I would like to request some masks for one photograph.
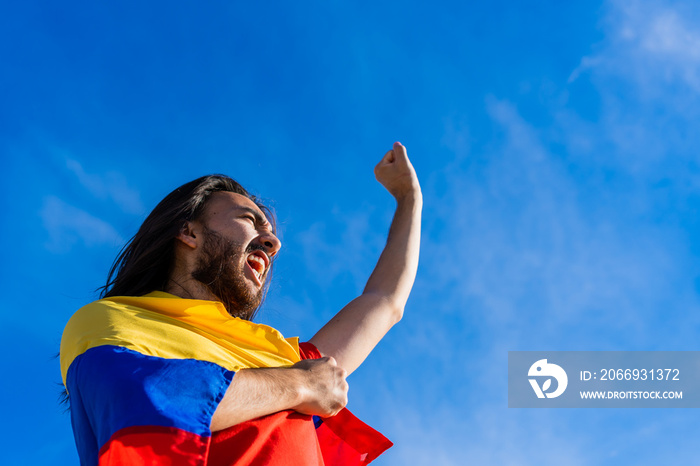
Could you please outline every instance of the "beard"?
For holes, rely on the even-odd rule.
[[[243,271],[246,258],[252,252],[258,249],[265,250],[261,245],[251,243],[246,249],[245,254],[241,256],[242,245],[224,237],[212,230],[205,228],[202,249],[196,268],[192,273],[192,277],[201,283],[222,302],[229,314],[234,317],[250,320],[254,317],[263,300],[265,292],[265,286],[254,292],[248,283]],[[263,282],[265,277],[260,277]]]

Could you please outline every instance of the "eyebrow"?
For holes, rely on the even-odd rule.
[[[256,223],[257,223],[265,227],[269,227],[271,225],[266,217],[256,210],[250,207],[238,206],[236,210],[248,212],[253,215],[255,219]]]

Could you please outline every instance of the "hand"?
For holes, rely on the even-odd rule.
[[[349,387],[346,380],[347,371],[338,366],[334,358],[330,357],[323,358],[303,360],[293,365],[291,369],[301,369],[303,375],[300,390],[302,401],[292,409],[303,414],[316,415],[323,417],[332,417],[345,407],[348,401],[348,391]]]
[[[395,142],[392,150],[388,151],[374,169],[375,177],[398,201],[408,195],[412,195],[416,196],[421,194],[420,186],[414,169],[410,161],[407,156],[406,148],[399,142]]]

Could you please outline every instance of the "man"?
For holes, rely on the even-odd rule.
[[[306,343],[284,338],[275,329],[250,322],[263,298],[271,265],[281,246],[266,208],[232,179],[218,175],[199,178],[173,191],[155,208],[112,266],[102,299],[80,309],[69,321],[61,341],[61,370],[70,399],[72,423],[82,464],[283,465],[366,464],[392,444],[346,411],[348,387],[346,377],[358,367],[383,336],[401,317],[417,272],[422,196],[416,174],[401,143],[395,143],[374,169],[378,180],[394,197],[398,203],[385,248],[362,294],[347,305]]]

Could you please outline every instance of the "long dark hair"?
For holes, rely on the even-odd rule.
[[[249,193],[236,181],[225,175],[214,174],[202,177],[185,184],[171,192],[156,206],[143,223],[136,234],[126,243],[112,265],[105,285],[99,288],[101,298],[113,296],[140,296],[153,291],[165,289],[174,261],[175,238],[187,221],[197,220],[203,212],[207,202],[212,193],[221,191],[241,194],[252,200],[267,216],[275,234],[276,224],[273,212],[257,198]],[[67,406],[66,411],[70,410],[68,390],[60,383],[59,403]],[[266,285],[264,293],[268,290]]]
[[[215,174],[202,177],[180,186],[165,197],[150,213],[137,232],[125,245],[112,265],[105,285],[99,288],[101,298],[115,296],[139,296],[158,290],[165,290],[174,262],[175,239],[186,222],[197,220],[203,212],[209,197],[216,192],[231,192],[243,195],[252,200],[265,214],[275,229],[274,214],[259,199],[249,193],[236,181],[225,175]]]

